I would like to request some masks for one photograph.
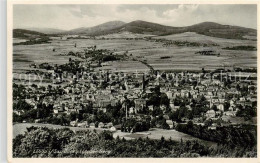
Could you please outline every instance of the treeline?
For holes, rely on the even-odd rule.
[[[128,118],[130,119],[126,119],[122,124],[121,131],[124,132],[135,132],[148,131],[150,128],[150,121],[149,119],[140,121],[137,121],[137,120],[133,118]]]
[[[240,104],[238,107],[239,109],[236,114],[237,117],[244,117],[245,120],[250,120],[253,118],[251,117],[256,117],[257,115],[257,108],[256,104],[257,105],[255,101],[254,103],[254,107],[248,106],[242,107]]]
[[[257,68],[243,68],[237,67],[233,70],[236,72],[248,72],[257,73]]]
[[[205,50],[201,51],[195,52],[195,54],[199,54],[209,56],[220,56],[220,53],[216,53],[215,51],[209,50]]]
[[[201,139],[216,142],[220,144],[224,144],[228,145],[232,147],[246,147],[250,148],[254,146],[256,146],[257,142],[256,129],[256,127],[252,126],[247,126],[235,127],[231,126],[225,127],[219,127],[218,126],[216,130],[207,129],[209,128],[206,126],[196,125],[191,122],[193,121],[190,121],[186,124],[178,124],[175,129],[178,131],[188,134]]]
[[[44,127],[41,128],[37,127],[29,127],[24,135],[19,135],[13,139],[13,157],[19,158],[42,157],[54,158],[69,157],[75,157],[79,158],[88,157],[129,157],[133,158],[160,157],[233,157],[256,157],[257,155],[255,146],[251,148],[247,147],[237,147],[233,148],[227,145],[221,145],[208,147],[198,141],[190,141],[182,142],[184,141],[177,142],[170,139],[166,141],[163,136],[160,140],[152,140],[148,138],[142,138],[131,140],[120,139],[119,137],[113,139],[112,133],[108,131],[104,131],[100,133],[93,131],[85,130],[87,131],[80,131],[74,132],[67,128],[59,129],[52,129]]]
[[[28,104],[25,100],[21,99],[16,101],[13,105],[13,111],[14,109],[13,118],[13,122],[17,122],[20,123],[24,121],[32,123],[33,122],[42,123],[46,123],[58,125],[67,126],[69,125],[71,121],[75,121],[77,120],[80,122],[86,121],[89,123],[93,123],[97,124],[100,122],[107,123],[111,122],[115,125],[120,124],[123,117],[125,117],[125,112],[122,108],[122,107],[121,103],[118,103],[114,106],[109,105],[106,107],[107,111],[108,112],[105,112],[101,110],[94,109],[92,104],[86,105],[81,104],[80,106],[82,109],[78,112],[73,111],[69,114],[63,113],[64,114],[59,114],[57,115],[53,114],[53,105],[50,104],[48,105],[45,104],[40,102],[40,103],[36,105],[37,110],[36,108],[35,110],[33,105]],[[139,122],[136,127],[137,131],[140,131]],[[133,105],[134,104],[129,104],[129,107]],[[143,125],[141,122],[141,126]]]
[[[181,41],[176,41],[164,39],[151,39],[147,41],[154,41],[163,43],[162,47],[163,46],[167,47],[175,45],[178,46],[195,47],[204,47],[215,46],[219,46],[218,44],[212,43],[203,43],[197,42]]]
[[[13,111],[14,109],[13,116],[13,122],[18,122],[20,123],[24,121],[29,122],[35,122],[36,119],[41,119],[42,122],[45,122],[52,117],[53,107],[53,105],[46,105],[42,103],[37,104],[37,109],[34,109],[34,107],[26,102],[25,100],[18,100],[18,102],[13,104]],[[17,112],[20,112],[20,114],[17,114]],[[51,122],[53,122],[52,120]]]
[[[238,50],[251,51],[255,51],[258,49],[256,47],[252,46],[235,46],[231,47],[226,47],[221,49],[230,50]]]
[[[32,39],[28,41],[24,42],[17,43],[13,43],[13,45],[30,45],[39,44],[50,43],[50,38],[48,37],[42,37],[38,39]]]
[[[115,54],[112,52],[106,49],[96,49],[96,46],[94,46],[84,50],[85,51],[84,54],[79,54],[71,52],[67,55],[77,56],[83,58],[83,59],[86,58],[92,57],[92,60],[95,61],[103,62],[112,61],[120,60],[124,58],[124,55]]]

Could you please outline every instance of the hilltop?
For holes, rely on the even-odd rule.
[[[102,33],[102,31],[106,31],[109,30],[114,29],[121,26],[125,24],[125,22],[119,21],[110,21],[93,27],[84,27],[78,28],[64,32],[64,34],[80,34],[95,35],[95,34],[97,35],[98,33]]]
[[[72,30],[74,34],[85,34],[91,36],[97,36],[110,34],[124,32],[128,32],[140,34],[161,35],[166,35],[182,33],[187,32],[194,32],[208,36],[209,36],[232,39],[244,39],[243,36],[256,36],[256,30],[254,29],[247,28],[236,26],[224,25],[212,22],[205,22],[197,24],[191,26],[181,27],[177,27],[167,26],[155,23],[138,20],[128,23],[118,23],[117,25],[113,26],[104,26],[104,24],[90,28],[86,29],[82,28],[79,30]]]
[[[28,28],[28,30],[33,31],[34,31],[45,34],[57,34],[62,33],[67,31],[65,30],[58,29],[52,28]]]
[[[22,29],[14,29],[13,32],[13,38],[18,38],[27,39],[31,39],[43,36],[46,36],[46,34],[30,30]]]

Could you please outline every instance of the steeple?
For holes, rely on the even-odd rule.
[[[142,89],[144,92],[145,88],[145,75],[143,73],[142,84]]]
[[[109,82],[109,72],[107,70],[106,75],[106,82]]]

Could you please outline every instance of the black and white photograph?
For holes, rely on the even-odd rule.
[[[10,147],[12,158],[253,158],[257,159],[257,18],[257,3],[218,4],[189,3],[185,4],[159,3],[122,3],[101,4],[71,3],[29,4],[20,2],[11,4],[9,35],[11,52],[8,56],[10,60],[10,86],[8,115]]]

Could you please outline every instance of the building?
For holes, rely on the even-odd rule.
[[[166,122],[169,126],[171,130],[172,129],[174,125],[173,126],[173,121],[171,120],[166,120]]]
[[[135,106],[136,111],[142,110],[145,106],[146,108],[146,101],[148,100],[144,99],[136,99],[134,100]]]
[[[214,110],[208,110],[205,115],[207,118],[207,119],[211,118],[215,118],[216,114]]]

